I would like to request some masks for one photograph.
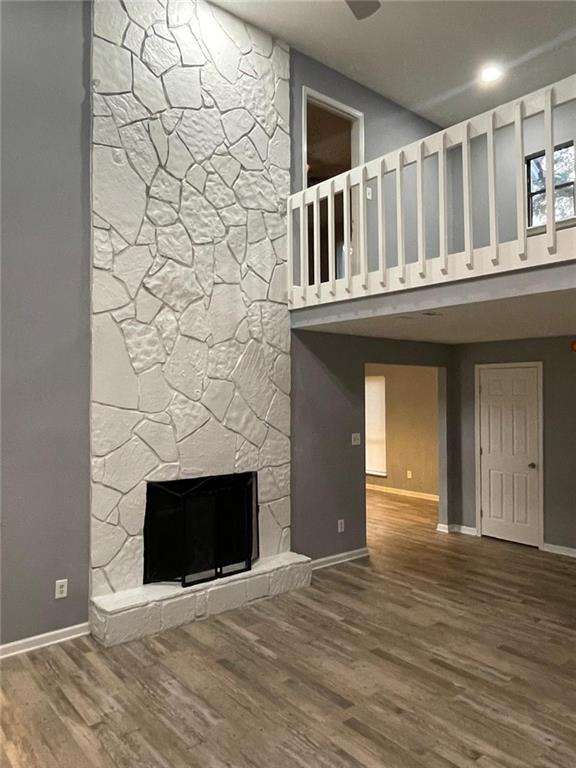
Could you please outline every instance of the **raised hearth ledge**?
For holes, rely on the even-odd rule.
[[[161,631],[239,607],[257,600],[286,592],[309,585],[312,571],[310,558],[299,554],[289,552],[257,560],[254,564],[252,570],[186,588],[168,583],[148,584],[141,587],[92,598],[90,609],[90,627],[92,635],[100,642],[107,647],[157,633]]]

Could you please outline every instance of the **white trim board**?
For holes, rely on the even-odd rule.
[[[0,659],[6,658],[69,640],[84,636],[90,634],[88,622],[71,626],[4,644],[0,646]]]
[[[466,526],[458,524],[450,524],[438,523],[435,531],[442,533],[460,533],[465,535],[478,536],[478,532],[476,528],[470,526]]]
[[[316,559],[312,561],[312,569],[315,570],[339,564],[345,562],[365,557],[369,555],[368,547],[364,547],[356,550],[341,553],[321,558]]]
[[[385,493],[393,494],[434,501],[439,501],[439,496],[436,494],[432,494],[388,487],[367,483],[366,488],[370,490],[373,490]]]
[[[544,543],[538,548],[542,551],[553,554],[572,558],[576,558],[576,548],[566,547],[564,546]]]

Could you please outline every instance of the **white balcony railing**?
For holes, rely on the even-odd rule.
[[[545,174],[545,226],[528,227],[527,184],[527,157],[534,152],[544,151],[546,169],[554,166],[554,150],[562,142],[574,141],[576,130],[576,75],[524,97],[477,116],[288,197],[288,296],[291,309],[420,287],[576,259],[576,220],[557,221],[554,174]]]

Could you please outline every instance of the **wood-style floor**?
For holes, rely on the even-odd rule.
[[[1,768],[361,768],[576,768],[576,561],[493,540],[435,533],[435,505],[374,492],[370,493],[368,521],[370,558],[315,572],[312,587],[150,638],[105,650],[87,637],[10,659],[3,664]]]

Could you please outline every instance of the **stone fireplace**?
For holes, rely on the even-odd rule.
[[[92,148],[93,252],[92,287],[92,514],[91,559],[92,629],[106,644],[135,637],[302,584],[310,578],[307,559],[290,552],[290,388],[289,323],[286,301],[286,198],[289,193],[289,59],[287,46],[202,0],[94,1],[92,73],[93,144]],[[215,586],[196,586],[184,597],[175,585],[143,585],[143,538],[147,483],[242,472],[256,472],[258,484],[260,557],[249,574],[237,574]]]

